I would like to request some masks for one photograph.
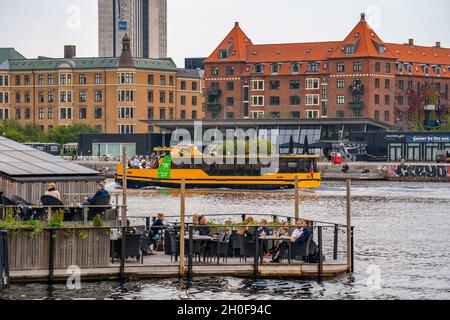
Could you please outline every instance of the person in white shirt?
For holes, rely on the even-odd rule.
[[[60,200],[61,200],[60,194],[59,191],[57,191],[55,183],[50,183],[49,182],[48,189],[44,194],[44,195],[51,196]]]
[[[309,224],[307,221],[303,220],[298,220],[296,223],[296,229],[292,232],[291,237],[291,242],[300,244],[306,241],[309,236],[311,235],[311,231],[308,228]],[[289,245],[285,242],[283,242],[275,251],[271,262],[279,263],[280,258],[284,255],[285,251],[289,248]]]

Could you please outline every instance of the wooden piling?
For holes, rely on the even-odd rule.
[[[300,214],[299,201],[300,203],[299,194],[299,180],[298,176],[295,176],[294,182],[295,184],[295,216],[296,222],[299,218],[300,220]]]
[[[185,258],[184,260],[185,252],[185,201],[186,185],[186,181],[183,177],[183,179],[181,179],[181,185],[180,206],[180,253],[179,274],[182,279],[185,275]]]
[[[347,224],[346,222],[347,228],[347,264],[348,272],[351,272],[353,270],[352,263],[352,236],[351,215],[351,180],[347,178],[346,185],[346,208]]]
[[[123,168],[122,187],[122,191],[123,193],[121,213],[122,215],[122,227],[126,227],[127,225],[127,173],[127,164],[126,147],[122,147],[122,164]]]

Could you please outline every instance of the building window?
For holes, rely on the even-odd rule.
[[[389,79],[385,79],[385,89],[390,89],[390,80]]]
[[[181,81],[180,86],[180,90],[185,91],[186,89],[186,81]]]
[[[376,106],[377,105],[381,104],[380,103],[380,96],[379,95],[375,95],[374,98]]]
[[[131,107],[119,107],[118,110],[118,119],[134,119],[135,117],[135,108]],[[99,108],[100,110],[101,111],[101,108]],[[101,116],[101,112],[100,113]]]
[[[48,75],[48,85],[53,85],[54,83],[54,79],[53,75]]]
[[[166,84],[166,79],[165,75],[160,75],[160,84],[161,86],[165,86]]]
[[[0,76],[0,86],[9,86],[9,76],[5,75],[4,76]]]
[[[154,101],[154,92],[152,91],[148,91],[148,101],[149,103],[153,103]]]
[[[160,103],[165,103],[166,101],[166,96],[165,92],[161,91],[163,92],[160,92]]]
[[[21,109],[16,109],[16,120],[20,120],[21,118]]]
[[[345,96],[343,95],[338,95],[337,98],[337,104],[345,104]]]
[[[102,102],[102,91],[95,91],[94,96],[95,103],[96,102]]]
[[[15,78],[15,84],[16,86],[20,86],[21,84],[21,79],[20,75],[16,75]]]
[[[65,103],[67,100],[67,95],[65,91],[61,91],[63,92],[60,92],[60,101],[61,103]]]
[[[181,110],[180,115],[181,120],[185,120],[186,118],[186,111],[185,110]]]
[[[345,86],[345,80],[343,79],[338,79],[337,82],[337,88],[344,88]]]
[[[0,109],[0,119],[9,119],[9,109]]]
[[[21,103],[21,93],[20,92],[16,92],[15,99],[16,97],[16,103]]]
[[[309,71],[311,72],[315,72],[319,71],[319,64],[316,62],[313,62],[309,63]]]
[[[43,86],[44,84],[45,79],[44,75],[39,75],[38,78],[38,84],[39,86]]]
[[[234,106],[234,98],[232,97],[227,97],[226,100],[226,105],[229,106]]]
[[[30,120],[31,116],[31,110],[28,108],[27,107],[24,111],[24,116],[25,120]]]
[[[153,107],[149,107],[147,111],[148,115],[147,114],[148,119],[154,119],[154,109]]]
[[[413,81],[411,80],[409,81],[408,82],[408,90],[412,90],[413,88]]]
[[[219,74],[219,67],[213,67],[212,66],[211,71],[212,76],[218,76]]]
[[[386,73],[390,73],[391,71],[391,63],[386,63],[385,66],[385,71]]]
[[[355,52],[355,46],[353,45],[345,45],[344,48],[345,53],[348,54],[354,54]]]
[[[264,69],[264,66],[261,64],[256,64],[254,67],[254,72],[257,73],[263,73]]]
[[[290,100],[290,105],[300,105],[301,103],[301,101],[300,96],[290,96],[289,102]]]
[[[381,72],[381,64],[380,62],[376,62],[375,65],[375,72],[379,72],[377,73]]]
[[[169,92],[169,104],[173,104],[174,102],[174,92]]]
[[[150,74],[148,76],[148,85],[154,85],[154,75]]]
[[[118,125],[118,133],[121,134],[134,134],[135,132],[135,125]]]
[[[336,113],[336,117],[339,118],[344,118],[345,116],[345,112],[342,110],[338,110]]]
[[[300,89],[301,84],[300,80],[291,80],[290,83],[290,89],[291,89],[295,90]]]
[[[306,89],[308,90],[319,89],[319,79],[306,79]]]
[[[294,74],[298,74],[300,71],[300,64],[298,63],[293,63],[291,67],[291,73]]]
[[[197,106],[198,104],[198,100],[197,96],[192,96],[192,106]]]
[[[229,119],[234,119],[234,112],[227,112],[226,114],[226,118]]]
[[[227,81],[226,86],[227,91],[233,91],[234,89],[234,82],[228,82]]]
[[[391,96],[387,95],[385,97],[385,105],[390,105],[390,97]]]
[[[375,80],[375,88],[378,89],[380,88],[380,80],[381,79],[377,78]]]
[[[308,106],[319,105],[319,95],[306,95],[306,105]]]
[[[186,96],[182,96],[180,97],[181,105],[185,106],[186,104]]]
[[[354,62],[353,66],[353,70],[358,72],[362,71],[362,63],[358,61],[359,62]]]
[[[319,111],[317,110],[306,110],[306,117],[309,119],[314,119],[319,118]]]
[[[72,108],[60,108],[60,118],[61,120],[72,119]]]
[[[404,81],[403,80],[399,80],[398,83],[398,88],[401,90],[405,89],[404,88]]]
[[[276,106],[280,105],[280,97],[278,96],[271,96],[270,99],[270,105],[276,105]]]
[[[390,112],[389,111],[385,111],[384,116],[385,121],[389,121],[390,119]]]
[[[54,115],[53,110],[53,108],[48,108],[47,112],[48,114],[48,119],[53,119]]]
[[[276,80],[275,81],[271,81],[269,82],[269,86],[271,90],[279,90],[280,88],[280,81]]]
[[[219,53],[219,58],[222,59],[227,59],[228,57],[228,50],[220,50]]]
[[[192,84],[192,91],[197,91],[198,89],[198,83],[195,81],[193,81]]]
[[[87,117],[87,109],[83,107],[79,109],[79,119],[86,119]]]
[[[272,64],[271,67],[271,73],[273,74],[277,74],[279,73],[280,65],[278,64]]]
[[[404,106],[404,96],[399,96],[398,99],[398,104],[402,106],[403,104]]]
[[[80,76],[79,74],[79,84],[83,85],[87,84],[87,79],[85,74],[81,74]]]
[[[86,97],[86,92],[84,91],[80,91],[79,94],[79,102],[86,102],[87,98]]]
[[[294,111],[290,113],[290,117],[294,119],[300,119],[301,116],[299,111]]]
[[[95,74],[94,79],[95,84],[99,85],[100,84],[102,83],[102,75],[100,74]]]
[[[119,73],[118,76],[118,83],[121,84],[133,84],[135,81],[135,75],[132,73]]]
[[[24,102],[26,103],[30,103],[31,101],[31,99],[30,92],[25,92],[24,97]]]
[[[252,106],[264,106],[264,96],[252,96]]]
[[[134,102],[136,98],[135,91],[131,90],[119,90],[118,93],[118,101],[121,102]]]
[[[338,62],[337,65],[337,72],[345,72],[345,63],[343,62]]]
[[[38,99],[39,103],[44,103],[45,101],[45,99],[44,92],[40,91],[38,94]]]
[[[270,112],[270,117],[274,119],[279,119],[280,117],[280,113],[278,112]]]
[[[251,85],[252,91],[263,91],[264,89],[264,81],[262,80],[252,80]]]
[[[98,107],[94,109],[94,115],[95,119],[102,119],[103,117],[103,115],[102,108]]]
[[[380,113],[377,109],[374,113],[374,116],[375,120],[380,120]]]
[[[160,120],[165,120],[166,116],[165,110],[164,108],[160,108]]]
[[[234,67],[232,66],[227,66],[226,71],[227,76],[231,76],[234,75]]]
[[[30,84],[30,77],[29,75],[25,75],[24,78],[24,84],[25,86],[29,86]]]
[[[49,103],[53,103],[54,101],[54,93],[52,92],[48,92],[48,101]]]

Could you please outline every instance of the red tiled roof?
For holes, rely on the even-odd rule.
[[[386,45],[390,50],[393,54],[395,58],[402,62],[421,63],[441,65],[450,65],[450,49],[433,47],[415,46],[407,44],[399,44],[387,43]]]
[[[246,61],[246,45],[252,44],[251,41],[245,34],[239,26],[240,25],[236,22],[234,27],[231,31],[221,43],[208,58],[204,61],[205,63],[226,61],[231,62]],[[221,50],[228,50],[228,59],[220,59],[219,54]]]

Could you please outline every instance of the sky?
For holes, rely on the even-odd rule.
[[[242,28],[255,44],[343,40],[360,19],[360,13],[365,12],[369,23],[384,42],[406,43],[412,37],[418,45],[433,45],[439,40],[445,48],[450,48],[450,20],[448,16],[450,9],[450,1],[444,0],[319,0],[168,0],[168,55],[173,58],[179,67],[184,67],[184,57],[208,57],[233,27],[235,21],[239,21]],[[98,55],[98,33],[97,0],[0,0],[0,47],[13,47],[28,58],[34,58],[38,56],[62,57],[64,44],[73,44],[77,46],[77,57],[93,57]]]

